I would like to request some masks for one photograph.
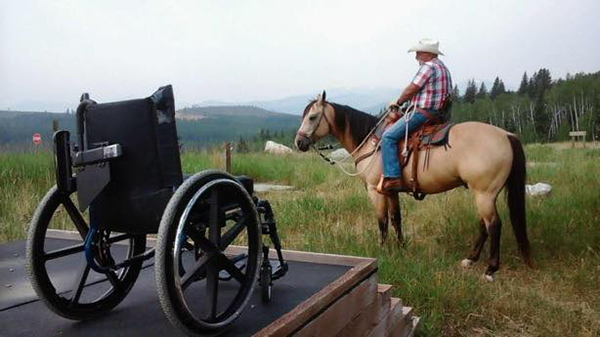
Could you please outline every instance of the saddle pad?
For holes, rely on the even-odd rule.
[[[432,133],[424,134],[421,139],[421,143],[424,145],[430,145],[439,146],[447,144],[449,131],[456,124],[452,123],[447,123],[440,125],[436,126]]]

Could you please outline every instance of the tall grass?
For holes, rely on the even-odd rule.
[[[55,181],[52,158],[49,152],[25,153],[0,153],[0,242],[24,238],[29,220],[42,197]]]
[[[535,268],[530,270],[521,262],[503,199],[498,204],[504,227],[501,244],[501,269],[496,282],[488,283],[481,280],[488,251],[484,250],[481,261],[468,271],[459,267],[459,261],[465,258],[478,233],[476,213],[469,190],[460,188],[444,194],[428,196],[424,201],[418,202],[406,196],[402,197],[403,228],[407,244],[399,248],[395,243],[393,228],[387,245],[380,246],[378,229],[373,211],[362,183],[358,178],[349,178],[333,167],[320,161],[316,155],[298,154],[281,157],[255,153],[234,155],[232,165],[234,173],[249,175],[257,181],[291,185],[296,187],[291,191],[262,193],[261,197],[269,200],[273,206],[284,248],[373,257],[378,258],[380,282],[394,285],[393,294],[415,308],[416,314],[423,317],[419,334],[425,336],[516,336],[598,336],[600,332],[600,196],[600,149],[560,150],[548,145],[531,145],[526,148],[528,163],[528,183],[545,182],[554,186],[551,195],[539,198],[527,198],[528,226]],[[52,160],[49,155],[0,154],[0,242],[24,238],[28,220],[44,192],[53,183]],[[223,159],[220,153],[190,153],[182,156],[184,171],[195,172],[210,168],[223,168]]]

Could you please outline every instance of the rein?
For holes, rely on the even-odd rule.
[[[314,144],[312,140],[309,136],[305,134],[300,134],[309,140],[313,149],[317,152],[322,159],[331,165],[340,164],[345,163],[349,157],[353,157],[354,154],[358,152],[371,137],[375,131],[386,118],[389,114],[391,110],[387,109],[383,115],[382,115],[376,124],[369,132],[359,145],[347,156],[341,160],[337,161],[324,155]],[[375,156],[373,156],[379,149],[381,141],[380,139],[372,151],[358,157],[355,161],[355,166],[357,166],[359,162],[369,157],[372,157],[370,162],[366,165],[364,169],[358,172],[353,173],[346,171],[341,165],[337,165],[346,175],[354,177],[363,174],[373,164]],[[321,119],[325,114],[325,107],[321,114]],[[325,119],[330,126],[331,124],[325,115]],[[318,126],[320,123],[320,119],[319,121]]]

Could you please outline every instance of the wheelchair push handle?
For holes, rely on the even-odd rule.
[[[96,101],[91,100],[88,93],[83,93],[80,98],[80,102],[76,110],[76,115],[77,137],[77,143],[79,152],[84,150],[84,114],[86,109],[89,105],[96,104]]]

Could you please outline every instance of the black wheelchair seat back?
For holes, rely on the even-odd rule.
[[[84,118],[85,142],[87,150],[113,144],[120,144],[122,151],[120,158],[110,162],[110,181],[90,204],[90,216],[99,228],[131,233],[156,233],[164,209],[175,190],[183,181],[176,127],[173,91],[170,85],[161,88],[149,98],[109,103],[87,105]]]

